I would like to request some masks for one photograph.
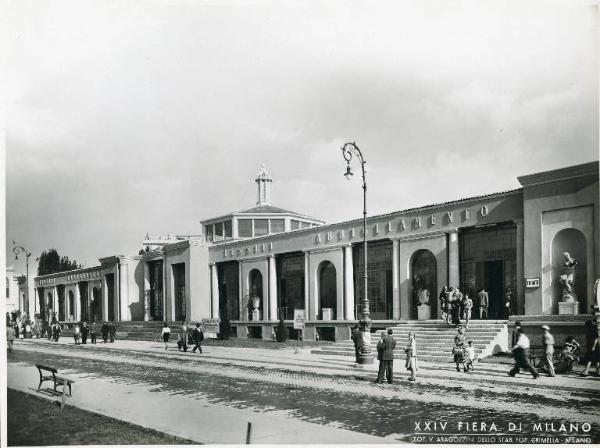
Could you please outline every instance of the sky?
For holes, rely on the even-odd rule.
[[[14,261],[12,241],[29,249],[33,259],[48,248],[93,267],[101,256],[137,254],[145,235],[201,233],[200,220],[254,206],[256,199],[255,178],[263,162],[273,177],[272,204],[334,223],[362,216],[362,192],[359,178],[347,183],[341,145],[355,140],[367,160],[368,214],[377,214],[520,187],[516,176],[598,160],[598,9],[594,1],[405,1],[330,0],[325,2],[276,0],[170,1],[95,0],[13,1],[0,1],[0,29],[6,158],[6,262],[24,272],[23,259]]]

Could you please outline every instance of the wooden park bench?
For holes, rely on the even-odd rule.
[[[57,369],[39,364],[35,364],[39,372],[40,377],[40,381],[38,387],[38,391],[40,390],[41,386],[44,381],[53,381],[53,390],[57,393],[57,385],[62,385],[61,409],[64,408],[65,399],[67,386],[69,390],[69,396],[71,396],[71,384],[76,381],[58,375]],[[50,372],[48,373],[42,373],[44,372]]]

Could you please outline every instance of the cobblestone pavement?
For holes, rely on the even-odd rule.
[[[372,377],[362,373],[350,375],[325,375],[307,368],[293,369],[285,363],[278,368],[267,368],[258,362],[241,365],[221,359],[206,359],[176,352],[158,353],[144,353],[137,351],[98,349],[91,350],[72,345],[30,344],[17,344],[16,351],[8,356],[9,366],[24,368],[37,362],[51,365],[81,381],[89,380],[122,385],[138,390],[206,401],[209,406],[219,406],[261,414],[270,413],[283,414],[289,419],[380,437],[384,441],[411,441],[416,422],[435,421],[465,421],[493,422],[501,428],[507,428],[509,422],[533,422],[549,420],[592,424],[591,439],[599,442],[600,400],[597,394],[577,393],[566,391],[530,390],[519,392],[513,388],[471,389],[432,383],[418,383],[400,382],[393,385],[376,385],[371,382]],[[284,437],[280,442],[289,440]]]

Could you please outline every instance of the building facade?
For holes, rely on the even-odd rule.
[[[257,204],[255,208],[202,221],[204,235],[145,239],[140,255],[104,257],[96,267],[35,278],[36,312],[58,311],[59,320],[199,320],[203,318],[227,318],[238,335],[270,339],[278,319],[292,320],[296,309],[304,310],[306,322],[303,338],[348,339],[350,327],[360,318],[358,307],[364,294],[364,252],[361,220],[331,224],[270,205],[270,177],[264,168],[257,177]],[[368,294],[373,329],[382,328],[400,321],[438,318],[441,314],[438,297],[444,285],[457,286],[475,299],[478,289],[485,287],[490,299],[488,319],[503,319],[507,297],[512,301],[513,314],[532,317],[591,314],[594,281],[600,277],[599,204],[598,161],[586,164],[520,177],[522,188],[369,217],[367,222]],[[560,303],[563,253],[568,252],[577,262],[573,287],[577,300],[566,308]],[[418,304],[426,302],[426,311]]]

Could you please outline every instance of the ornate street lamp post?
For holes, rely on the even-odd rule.
[[[342,153],[347,165],[345,176],[348,181],[353,175],[350,165],[350,163],[355,155],[361,166],[362,173],[363,203],[363,236],[364,278],[364,288],[360,311],[361,315],[359,323],[361,332],[363,333],[363,342],[360,353],[359,364],[368,364],[373,363],[373,357],[371,354],[370,333],[371,323],[369,307],[368,290],[367,249],[367,231],[366,227],[367,207],[366,197],[367,187],[365,173],[365,161],[362,153],[354,141],[344,144],[341,148]]]
[[[29,314],[29,294],[28,271],[28,264],[31,253],[26,250],[23,246],[18,246],[13,240],[13,252],[15,255],[15,260],[18,260],[18,256],[21,254],[25,254],[26,258],[26,282],[25,289],[26,293],[25,297],[25,302],[23,305],[24,310],[22,311]]]

